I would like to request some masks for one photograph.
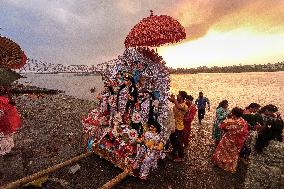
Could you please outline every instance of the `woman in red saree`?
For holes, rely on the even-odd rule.
[[[193,97],[191,95],[187,95],[186,100],[186,105],[188,106],[188,110],[184,117],[183,121],[184,123],[183,136],[183,140],[184,148],[188,148],[187,147],[189,143],[189,138],[191,131],[191,125],[197,111],[196,105],[193,102]]]
[[[0,155],[3,155],[9,153],[14,146],[13,135],[16,131],[21,125],[21,119],[19,114],[17,110],[14,106],[9,103],[11,103],[9,98],[8,98],[6,93],[3,92],[5,92],[1,87],[0,92]]]
[[[245,120],[241,118],[242,114],[243,110],[237,107],[236,107],[232,109],[230,117],[225,120],[219,127],[225,131],[225,132],[212,157],[212,162],[221,168],[232,173],[235,173],[238,161],[239,155],[240,152],[248,135],[249,131],[248,129],[248,125]]]

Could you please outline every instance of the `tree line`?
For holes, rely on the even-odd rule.
[[[211,67],[203,66],[195,68],[176,68],[176,69],[169,67],[169,69],[170,73],[175,74],[187,74],[206,73],[232,73],[251,72],[269,72],[284,71],[284,62],[277,62],[279,63],[271,64],[272,63],[264,64],[244,65],[237,65],[220,67],[216,66]]]

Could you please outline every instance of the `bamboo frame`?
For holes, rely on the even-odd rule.
[[[93,154],[95,152],[88,152],[84,154],[82,154],[80,155],[68,160],[61,163],[55,165],[46,169],[40,171],[31,175],[25,177],[21,179],[15,181],[6,185],[7,186],[0,186],[1,189],[12,189],[28,183],[32,181],[42,177],[46,175],[56,171],[71,164],[81,160]]]
[[[17,187],[21,186],[49,174],[54,172],[62,168],[81,160],[95,153],[101,157],[102,157],[123,170],[125,171],[123,172],[103,185],[100,189],[109,189],[116,185],[118,183],[129,175],[132,175],[132,170],[128,168],[125,164],[121,163],[122,164],[118,164],[109,158],[105,157],[99,148],[95,145],[93,146],[93,150],[94,151],[85,153],[63,162],[55,165],[46,169],[42,170],[38,172],[15,181],[4,186],[0,186],[0,189],[13,189]]]
[[[114,178],[106,183],[101,187],[98,189],[109,189],[111,188],[117,184],[122,180],[128,176],[129,174],[129,172],[130,171],[126,170],[124,172],[118,175]]]
[[[93,150],[95,153],[96,154],[110,162],[118,167],[123,170],[128,172],[128,174],[134,176],[133,173],[133,172],[132,168],[128,166],[123,163],[118,163],[109,158],[104,155],[103,155],[102,151],[104,150],[100,150],[97,146],[93,146]]]
[[[46,169],[40,171],[31,175],[25,177],[21,179],[19,179],[4,186],[0,186],[0,189],[13,189],[17,187],[21,186],[49,174],[54,172],[62,168],[81,160],[95,153],[96,154],[122,169],[125,171],[118,175],[114,178],[103,185],[100,189],[109,189],[116,185],[118,183],[129,175],[133,175],[133,173],[132,169],[123,163],[118,163],[109,158],[104,155],[103,154],[103,150],[100,150],[98,146],[94,144],[92,149],[93,151],[85,153],[63,162],[55,165]]]

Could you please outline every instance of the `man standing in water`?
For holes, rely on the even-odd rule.
[[[203,96],[203,92],[199,92],[199,97],[196,99],[195,104],[197,105],[198,111],[198,117],[199,123],[200,125],[203,118],[204,120],[206,105],[208,106],[208,111],[210,111],[210,103],[208,99],[209,98],[207,98]]]

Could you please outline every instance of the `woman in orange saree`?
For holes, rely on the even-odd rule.
[[[232,109],[231,114],[219,127],[225,131],[225,132],[212,157],[212,160],[214,164],[215,164],[226,171],[233,173],[237,172],[236,171],[239,155],[240,152],[248,135],[249,131],[248,129],[248,125],[245,120],[241,118],[243,110],[237,107],[236,107]]]

